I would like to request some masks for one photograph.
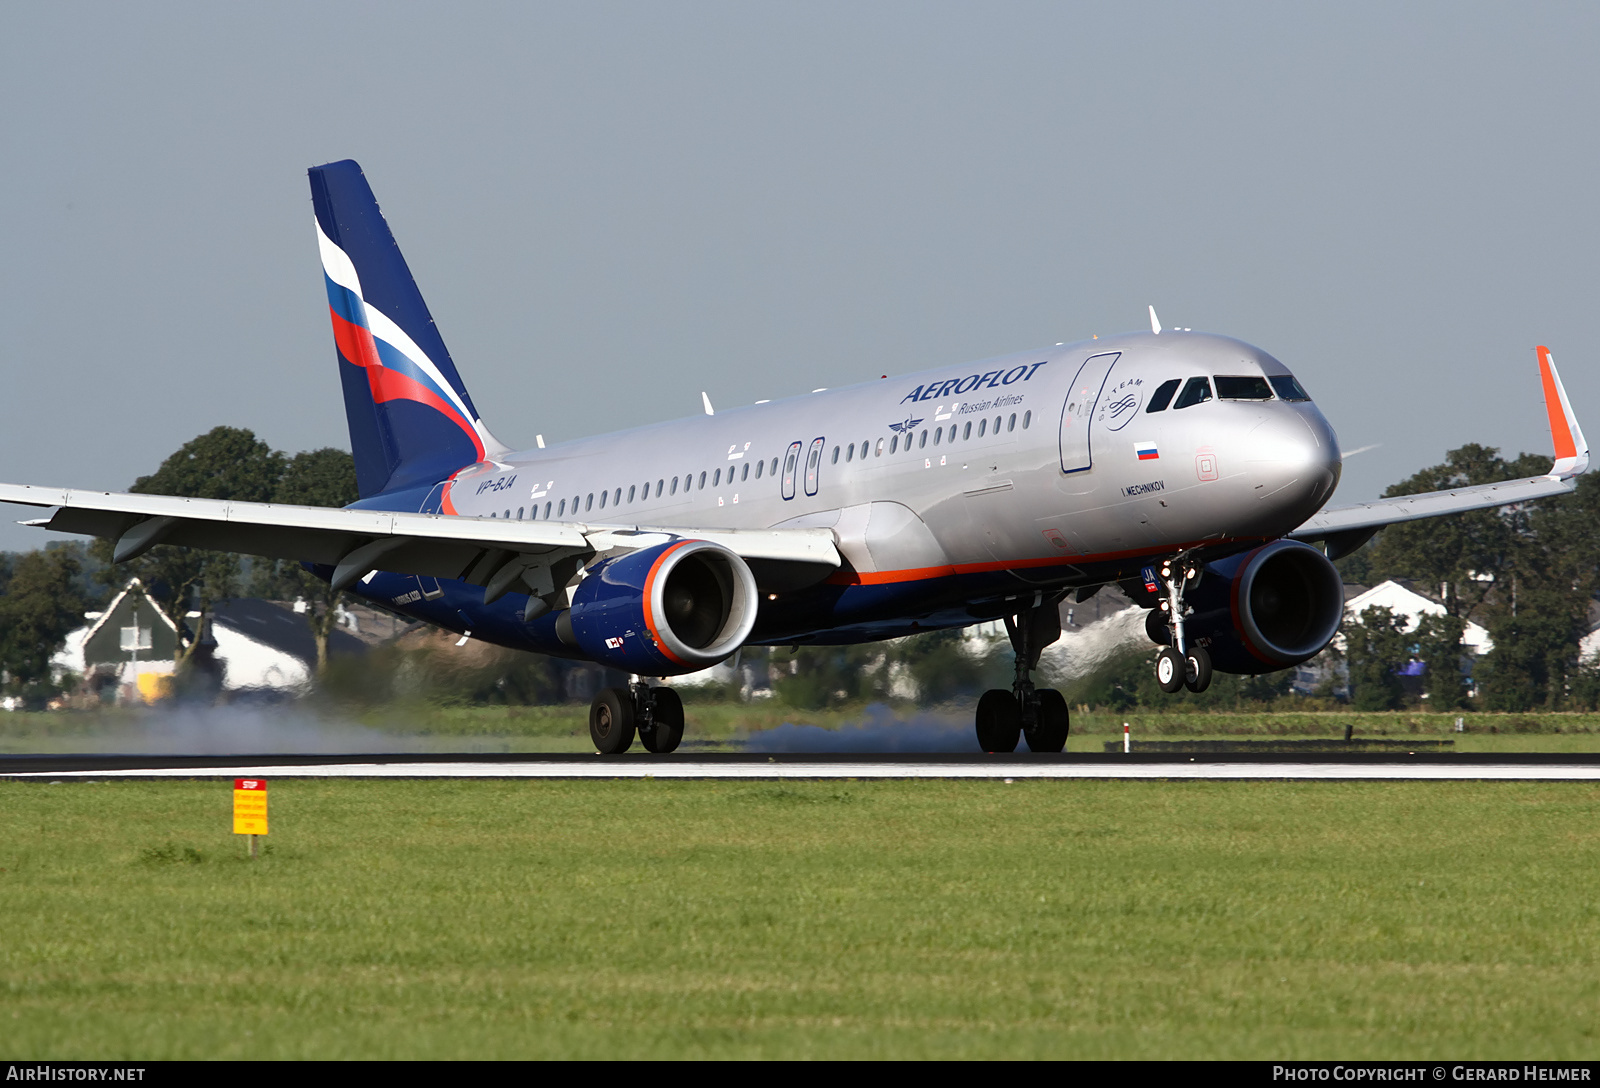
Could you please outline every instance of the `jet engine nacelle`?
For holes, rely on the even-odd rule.
[[[719,663],[737,650],[749,636],[755,621],[759,598],[754,576],[741,556],[710,540],[677,540],[602,561],[591,568],[573,592],[571,608],[556,621],[561,640],[607,667],[648,676],[671,676],[697,671]]]
[[[1216,670],[1241,674],[1260,674],[1294,666],[1316,655],[1333,639],[1344,613],[1343,582],[1336,569],[1321,551],[1297,541],[1279,540],[1249,552],[1207,565],[1198,584],[1185,591],[1185,603],[1194,610],[1185,618],[1185,637],[1206,647]],[[1171,644],[1166,612],[1157,607],[1147,619],[1147,632],[1158,644]]]

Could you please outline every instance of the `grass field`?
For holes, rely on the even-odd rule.
[[[1088,782],[279,781],[272,784],[270,854],[251,862],[228,829],[229,782],[0,783],[0,1055],[9,1058],[363,1057],[894,1057],[1595,1058],[1600,1049],[1600,789],[1593,784]]]

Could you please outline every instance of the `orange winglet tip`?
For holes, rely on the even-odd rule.
[[[1550,474],[1562,478],[1577,476],[1587,470],[1589,462],[1588,448],[1554,364],[1552,354],[1546,346],[1541,345],[1536,348],[1539,365],[1542,389],[1550,427],[1555,462]]]

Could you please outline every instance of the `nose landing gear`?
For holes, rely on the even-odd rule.
[[[1203,646],[1189,643],[1185,636],[1185,606],[1183,598],[1185,590],[1198,583],[1201,571],[1199,566],[1175,559],[1163,563],[1159,573],[1167,588],[1167,598],[1160,605],[1167,615],[1171,644],[1160,651],[1155,664],[1156,679],[1163,692],[1171,694],[1185,688],[1194,693],[1204,692],[1209,686],[1213,671],[1209,654]]]
[[[684,714],[681,700],[675,691],[666,687],[651,687],[635,676],[629,686],[607,688],[601,691],[592,704],[590,712],[590,733],[597,752],[605,755],[625,753],[631,746],[636,734],[650,753],[663,754],[673,752],[681,741],[684,729]]]
[[[1069,732],[1069,711],[1064,698],[1057,690],[1035,688],[1029,673],[1037,667],[1042,649],[1060,639],[1059,598],[1036,598],[1036,603],[1015,616],[1005,616],[1005,625],[1016,656],[1015,677],[1011,690],[991,689],[980,698],[976,715],[976,731],[980,746],[987,752],[1012,752],[1024,737],[1031,752],[1062,752]]]

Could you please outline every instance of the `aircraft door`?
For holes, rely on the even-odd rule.
[[[1059,439],[1062,473],[1073,473],[1089,470],[1092,466],[1091,429],[1095,409],[1111,371],[1120,356],[1120,351],[1091,356],[1080,367],[1068,391],[1061,418]]]
[[[826,438],[820,437],[813,440],[806,461],[805,484],[805,493],[809,496],[816,496],[818,489],[820,467]]]
[[[796,441],[790,445],[786,454],[781,485],[781,492],[783,500],[792,500],[795,496],[795,489],[796,473],[802,449],[802,442]]]

